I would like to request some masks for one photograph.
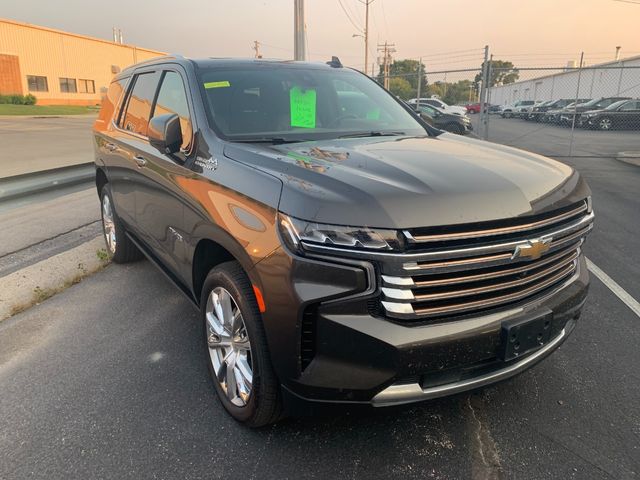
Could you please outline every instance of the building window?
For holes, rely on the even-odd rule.
[[[27,78],[28,86],[28,90],[34,92],[48,92],[48,88],[47,77],[43,76],[36,76],[28,75]]]
[[[93,80],[81,79],[78,80],[79,86],[79,90],[78,88],[79,93],[95,93],[95,84]]]
[[[76,80],[73,78],[60,78],[60,88],[61,92],[73,93],[77,93],[77,89]]]

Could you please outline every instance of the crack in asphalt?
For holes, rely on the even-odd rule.
[[[474,480],[502,480],[505,478],[498,451],[495,443],[490,433],[488,426],[483,423],[477,414],[472,404],[473,395],[467,396],[467,404],[476,426],[468,425],[474,430],[471,436],[472,448],[472,473],[471,478]]]

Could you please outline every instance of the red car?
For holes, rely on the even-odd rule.
[[[466,108],[468,113],[480,113],[480,104],[481,103],[477,102],[476,103],[468,104],[464,107]],[[491,105],[487,103],[485,106],[488,109]]]

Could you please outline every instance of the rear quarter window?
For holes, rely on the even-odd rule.
[[[128,80],[128,78],[121,78],[111,82],[108,88],[107,93],[103,96],[100,110],[97,121],[105,125],[113,118],[123,94],[125,88]]]
[[[160,75],[160,71],[155,72],[141,73],[134,77],[134,83],[126,103],[126,108],[121,117],[119,125],[124,130],[141,135],[146,137],[152,106],[159,81]]]

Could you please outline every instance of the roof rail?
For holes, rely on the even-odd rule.
[[[180,54],[170,54],[162,56],[156,57],[131,65],[122,70],[127,70],[138,67],[146,65],[151,65],[159,62],[168,60],[173,59],[185,59],[185,57]]]

